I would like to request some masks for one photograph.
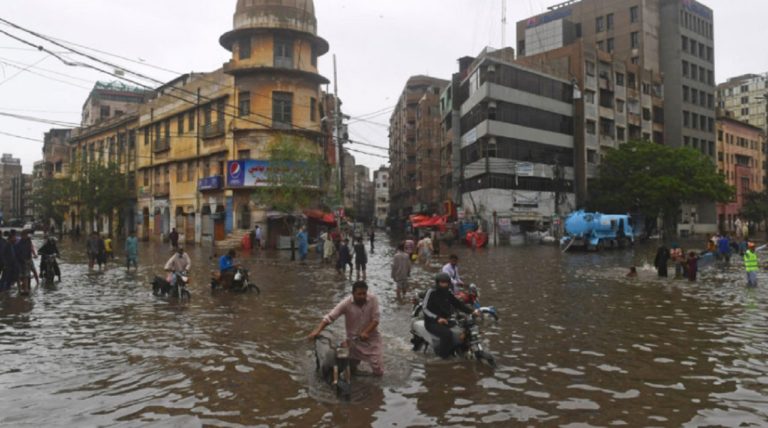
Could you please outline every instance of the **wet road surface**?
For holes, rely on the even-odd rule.
[[[760,273],[761,289],[747,292],[740,261],[729,268],[704,269],[697,283],[657,279],[647,264],[655,250],[650,244],[621,252],[562,254],[554,247],[531,246],[471,252],[457,247],[464,279],[479,284],[483,304],[497,306],[501,320],[483,325],[485,337],[500,366],[495,370],[467,361],[444,361],[409,350],[410,304],[397,303],[389,275],[390,245],[382,239],[369,263],[369,284],[381,300],[386,374],[384,379],[357,378],[351,403],[340,403],[326,385],[316,380],[311,347],[303,338],[349,290],[351,283],[317,261],[315,254],[307,265],[288,262],[285,254],[243,258],[262,295],[211,295],[207,287],[210,270],[216,266],[209,248],[192,248],[192,302],[179,304],[152,297],[149,284],[171,253],[167,246],[142,244],[139,273],[125,273],[120,259],[104,272],[89,272],[83,255],[84,242],[62,241],[64,282],[48,288],[39,287],[32,297],[18,297],[14,292],[0,296],[0,425],[17,427],[72,426],[462,426],[765,426],[768,422],[768,362],[766,358],[766,318],[768,275]],[[441,262],[415,269],[413,283],[426,288]],[[623,278],[630,265],[639,265],[640,278]],[[341,338],[343,322],[330,328]]]

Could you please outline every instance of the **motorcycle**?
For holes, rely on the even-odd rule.
[[[41,279],[47,284],[53,284],[56,275],[55,272],[54,266],[56,262],[56,256],[52,254],[50,255],[43,255],[42,258],[43,258],[42,263],[40,275]]]
[[[175,272],[172,274],[175,280],[173,285],[165,279],[158,276],[155,277],[151,283],[153,290],[153,295],[160,297],[166,297],[178,299],[180,301],[188,301],[191,299],[191,295],[187,288],[189,284],[189,277],[187,272]]]
[[[350,399],[351,395],[352,366],[353,362],[350,356],[350,348],[343,343],[334,343],[331,338],[324,335],[320,335],[315,338],[315,349],[316,369],[318,373],[326,383],[333,387],[337,395],[346,400]]]
[[[249,276],[249,272],[246,268],[237,267],[231,285],[227,291],[239,293],[245,293],[253,291],[260,295],[260,288],[250,281]],[[217,271],[213,271],[211,278],[211,290],[215,291],[221,287],[221,274]]]
[[[449,324],[454,336],[454,343],[458,343],[453,352],[454,357],[462,358],[484,362],[492,368],[496,368],[495,357],[484,347],[482,337],[476,317],[459,314]],[[422,351],[426,353],[431,346],[434,351],[439,347],[440,339],[436,336],[431,334],[426,328],[425,323],[421,315],[423,308],[423,300],[424,296],[420,294],[420,299],[414,302],[411,329],[413,350],[417,352]],[[494,319],[498,319],[495,309],[491,307],[485,307],[478,310],[483,314],[490,314]]]

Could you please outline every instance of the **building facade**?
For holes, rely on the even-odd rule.
[[[711,9],[693,0],[571,0],[552,7],[549,11],[517,23],[518,54],[520,58],[537,56],[563,48],[574,43],[581,45],[578,49],[584,57],[586,79],[577,79],[583,89],[585,116],[589,109],[588,104],[594,97],[598,116],[595,125],[585,121],[586,141],[593,125],[603,133],[597,134],[598,144],[590,149],[588,140],[583,146],[577,141],[577,165],[587,164],[584,176],[577,177],[580,200],[586,195],[584,189],[592,165],[599,163],[599,146],[604,135],[616,142],[620,139],[616,116],[626,115],[625,139],[643,139],[676,147],[690,146],[715,160],[715,104],[714,67],[715,63],[713,13]],[[696,231],[715,232],[717,220],[714,203],[703,203],[684,207],[681,221],[696,224]],[[621,81],[628,92],[631,87],[639,92],[639,105],[631,107],[628,100],[615,95]],[[625,113],[618,113],[619,100],[624,102]],[[596,83],[593,94],[588,82],[591,77]],[[631,115],[639,115],[634,125],[630,121]],[[613,124],[609,112],[600,109],[613,110]]]
[[[152,92],[117,81],[111,82],[97,82],[83,105],[81,126],[88,127],[95,125],[101,121],[120,116],[131,111],[135,111],[138,106],[148,100],[151,96]]]
[[[0,160],[0,220],[7,222],[18,217],[13,215],[13,182],[19,178],[22,174],[22,168],[20,159],[14,158],[12,154],[3,154]]]
[[[736,220],[740,217],[745,195],[750,192],[762,192],[765,188],[766,173],[764,167],[766,159],[765,146],[765,132],[760,128],[733,118],[725,112],[717,118],[717,163],[720,173],[724,175],[728,184],[735,189],[735,197],[730,203],[717,205],[719,226],[722,231],[734,232]]]
[[[526,229],[553,224],[554,218],[575,208],[574,182],[574,109],[571,83],[512,62],[512,48],[497,51],[487,49],[472,61],[460,60],[459,86],[451,85],[452,101],[443,104],[455,106],[455,110],[442,112],[446,135],[452,133],[456,138],[452,153],[459,153],[459,171],[460,204],[468,216],[479,219],[487,227],[492,227],[497,219],[502,233],[513,231],[513,227]]]
[[[749,74],[731,78],[717,87],[717,100],[718,107],[726,112],[736,120],[758,127],[768,132],[768,111],[766,107],[768,100],[768,73],[762,74]]]
[[[43,156],[43,169],[42,173],[44,178],[62,178],[67,176],[70,156],[70,150],[68,143],[72,133],[72,129],[52,129],[44,135]]]
[[[440,160],[439,156],[441,143],[439,107],[440,93],[450,83],[444,80],[425,76],[414,76],[409,78],[394,110],[390,118],[389,152],[391,165],[390,212],[394,218],[403,221],[411,214],[425,212],[435,212],[440,204]]]
[[[355,165],[355,203],[354,210],[357,220],[366,224],[372,224],[374,219],[374,205],[375,195],[373,182],[371,181],[369,168],[362,165]]]
[[[382,166],[374,172],[374,177],[373,181],[375,189],[374,213],[376,226],[380,228],[386,227],[389,214],[389,183],[390,179],[389,172],[389,168]]]

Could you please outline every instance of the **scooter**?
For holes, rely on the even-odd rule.
[[[173,285],[168,281],[158,276],[155,277],[151,283],[153,290],[153,295],[160,297],[166,297],[178,299],[180,301],[188,301],[191,299],[191,295],[187,288],[189,283],[189,277],[187,272],[175,272],[172,274],[175,279],[175,284]]]
[[[235,271],[234,277],[231,286],[227,291],[239,293],[245,293],[254,291],[258,294],[260,294],[260,288],[249,280],[249,270],[238,266]],[[220,273],[217,271],[213,271],[211,277],[211,290],[215,291],[221,287]]]
[[[491,353],[485,349],[479,327],[475,315],[469,316],[460,313],[449,325],[454,335],[454,343],[458,343],[453,352],[455,357],[485,362],[492,368],[496,367],[495,359]],[[420,300],[414,302],[414,307],[412,313],[413,320],[411,326],[413,350],[417,352],[422,351],[426,353],[430,347],[435,351],[440,343],[440,339],[432,334],[427,330],[422,316],[423,304],[423,295]],[[490,309],[486,308],[487,313],[491,314]],[[493,317],[497,319],[494,308]]]
[[[331,338],[324,335],[320,335],[315,338],[315,348],[316,370],[323,380],[331,386],[339,397],[348,400],[351,395],[352,367],[353,362],[350,357],[350,348],[343,343],[334,343]]]

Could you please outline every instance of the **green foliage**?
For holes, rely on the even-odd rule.
[[[112,163],[106,165],[91,163],[81,168],[73,174],[70,190],[71,196],[80,204],[82,212],[86,217],[92,219],[101,214],[107,215],[111,219],[114,212],[119,212],[126,207],[135,191],[128,181],[127,176],[120,171],[119,165]]]
[[[39,216],[44,221],[52,220],[57,225],[61,225],[64,219],[64,216],[67,210],[67,202],[71,193],[71,184],[69,180],[64,179],[44,178],[32,196],[32,201]]]
[[[288,137],[282,137],[279,141],[273,144],[268,151],[268,159],[271,165],[266,173],[266,180],[270,185],[255,189],[253,197],[256,202],[277,211],[288,213],[294,213],[306,208],[318,205],[322,192],[321,185],[326,172],[326,167],[320,154],[316,151],[301,142]]]
[[[768,219],[768,191],[762,192],[751,192],[744,195],[743,205],[741,211],[741,215],[748,220],[752,222],[759,223],[767,219]]]
[[[711,159],[690,148],[677,148],[645,142],[634,141],[624,144],[617,149],[609,151],[601,163],[599,177],[593,185],[591,193],[591,208],[607,212],[621,212],[636,211],[651,217],[662,215],[667,231],[676,221],[677,214],[682,203],[696,203],[709,201],[726,202],[732,198],[733,190],[725,181],[724,177],[718,173]]]

